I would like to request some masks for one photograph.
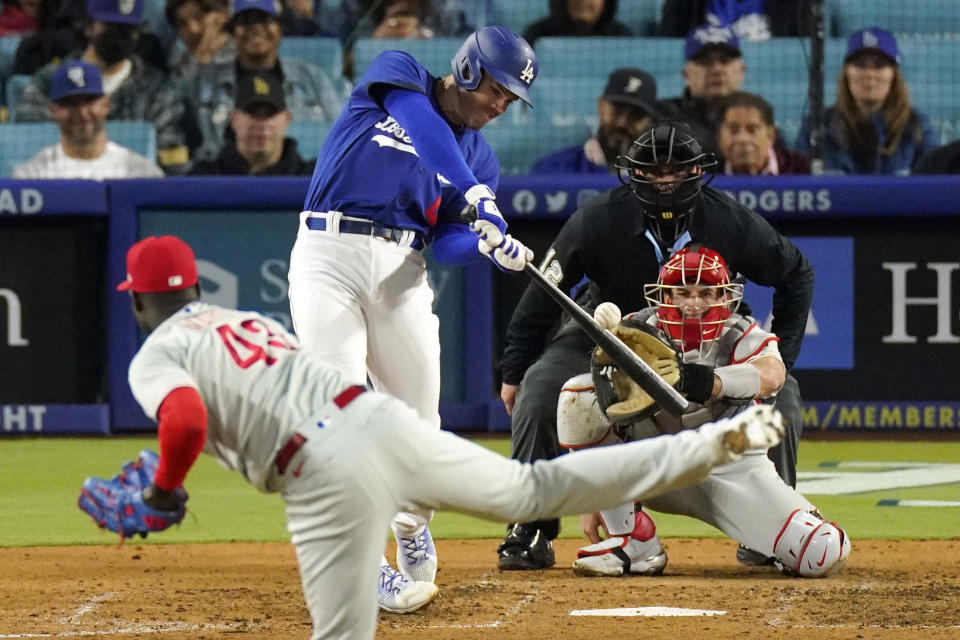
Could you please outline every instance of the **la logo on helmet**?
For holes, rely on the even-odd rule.
[[[519,78],[528,84],[531,84],[534,78],[534,70],[532,66],[532,61],[530,58],[526,58],[526,67],[522,71]]]

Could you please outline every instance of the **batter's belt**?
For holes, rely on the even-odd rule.
[[[371,236],[394,242],[401,246],[420,251],[426,246],[421,234],[414,230],[388,226],[366,219],[346,216],[339,212],[304,212],[304,223],[308,229],[316,231],[324,231],[345,234],[354,234]]]

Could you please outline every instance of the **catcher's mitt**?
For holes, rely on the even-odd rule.
[[[626,424],[637,422],[653,415],[658,409],[655,400],[614,363],[601,348],[597,346],[591,359],[591,372],[599,405],[613,423]],[[667,383],[676,388],[681,379],[681,357],[672,341],[656,327],[636,318],[627,316],[612,331],[628,347],[656,371]]]
[[[182,486],[174,491],[177,502],[177,508],[169,511],[153,509],[143,501],[143,490],[151,484],[156,471],[157,456],[153,451],[143,450],[137,461],[125,463],[121,472],[111,480],[89,476],[83,483],[77,505],[89,515],[100,528],[108,529],[125,539],[139,533],[142,538],[152,531],[161,531],[181,522],[186,512],[185,503],[188,497]]]

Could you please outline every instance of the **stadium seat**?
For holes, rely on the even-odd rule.
[[[316,157],[321,146],[332,126],[333,122],[326,122],[304,121],[292,121],[285,135],[297,141],[299,155],[306,159],[311,159]]]
[[[616,19],[627,25],[638,36],[655,36],[658,32],[658,27],[661,15],[662,0],[630,0],[618,3]]]
[[[343,75],[343,53],[340,41],[336,38],[324,37],[294,37],[286,36],[281,39],[279,46],[279,56],[294,59],[314,65],[321,68],[329,73],[332,79],[340,79]]]
[[[13,166],[30,158],[43,148],[59,141],[59,130],[56,124],[51,122],[42,123],[9,123],[0,125],[0,176],[6,177],[10,176]],[[108,121],[106,127],[109,139],[122,146],[127,147],[155,161],[157,149],[155,128],[152,123],[139,121]]]
[[[15,121],[15,110],[21,96],[26,88],[30,83],[32,76],[28,75],[13,75],[6,78],[4,89],[5,103],[8,109],[8,117],[10,122]]]
[[[160,39],[161,44],[168,49],[178,40],[175,29],[166,21],[165,8],[166,0],[145,0],[144,5],[144,23],[149,30]]]
[[[840,37],[847,37],[856,31],[871,26],[877,26],[896,32],[935,34],[960,32],[960,10],[954,0],[907,2],[888,0],[829,0],[828,8],[835,34]]]
[[[508,118],[500,118],[493,121],[483,128],[482,133],[484,137],[496,153],[500,163],[502,174],[514,174],[525,173],[542,155],[585,141],[590,134],[591,129],[581,122],[559,127],[531,117],[525,122],[513,122]]]
[[[376,56],[384,51],[396,49],[408,52],[422,64],[434,75],[441,77],[451,73],[450,63],[452,58],[463,41],[461,38],[434,38],[421,40],[405,39],[358,39],[354,47],[354,78],[359,78]]]
[[[807,109],[808,100],[810,45],[806,38],[776,38],[766,41],[740,43],[747,69],[742,89],[759,95],[768,101],[774,109],[775,122],[783,139],[792,146]]]
[[[605,76],[595,75],[590,77],[576,78],[542,76],[536,80],[530,89],[536,115],[540,119],[545,119],[555,126],[572,125],[579,122],[592,130],[595,126],[597,119],[596,99],[602,93],[606,80]]]
[[[622,67],[639,67],[651,74],[660,83],[671,77],[680,77],[684,62],[683,53],[683,38],[644,38],[634,37],[616,38],[586,37],[578,38],[546,37],[537,41],[536,51],[540,65],[541,77],[581,77],[600,76],[604,78],[614,69]]]
[[[489,0],[488,24],[507,26],[521,35],[528,25],[549,15],[549,5],[548,0]]]
[[[4,36],[0,37],[0,82],[5,81],[10,74],[12,67],[16,50],[20,41],[20,35],[13,36]]]

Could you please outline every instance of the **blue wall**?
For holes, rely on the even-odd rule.
[[[796,373],[802,384],[810,427],[960,429],[960,391],[944,384],[960,351],[960,301],[954,293],[960,283],[960,179],[949,177],[911,178],[790,178],[718,179],[714,184],[763,214],[798,244],[815,265],[817,281],[813,310]],[[128,245],[146,235],[175,232],[196,247],[208,300],[260,310],[290,325],[286,300],[286,269],[307,180],[280,178],[194,179],[168,178],[104,183],[62,182],[0,182],[0,226],[76,215],[101,216],[109,222],[104,283],[106,312],[107,370],[103,398],[87,405],[0,405],[0,433],[34,432],[37,414],[50,417],[39,431],[75,430],[78,422],[98,431],[150,428],[126,387],[126,367],[140,340],[125,296],[112,289],[125,276],[124,257]],[[510,304],[497,284],[502,277],[484,260],[468,267],[446,268],[430,263],[430,277],[438,294],[436,310],[441,319],[444,381],[441,412],[447,429],[506,429],[509,422],[499,402],[495,370],[498,305]],[[497,199],[509,220],[552,235],[581,201],[617,184],[614,177],[554,178],[544,177],[505,177]],[[749,286],[747,298],[762,321],[770,309],[770,291]],[[0,307],[0,352],[20,348],[7,343],[8,309]],[[0,289],[17,287],[0,278]],[[29,292],[22,293],[22,304],[31,304]],[[31,327],[23,326],[24,338],[29,339]]]

